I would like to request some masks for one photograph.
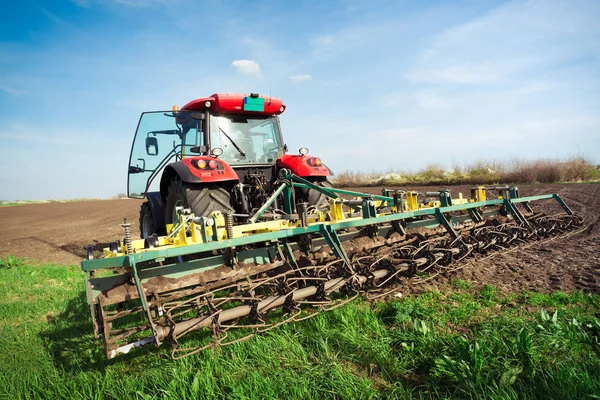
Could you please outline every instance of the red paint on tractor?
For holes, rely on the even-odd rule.
[[[219,93],[221,94],[214,94],[209,97],[192,100],[181,108],[181,110],[211,110],[215,112],[224,113],[256,114],[263,115],[280,115],[286,108],[281,99],[274,97],[258,96],[265,99],[263,112],[249,111],[243,110],[244,98],[251,95]],[[210,106],[206,107],[206,102],[210,102]]]
[[[301,177],[324,177],[331,176],[332,174],[328,167],[323,164],[312,166],[309,164],[309,160],[318,158],[313,156],[291,155],[283,155],[277,159],[277,165],[281,168],[286,168],[290,170],[295,174]]]
[[[197,156],[193,157],[188,157],[180,161],[189,169],[192,174],[207,183],[224,181],[239,180],[239,177],[232,167],[223,160],[210,156]]]

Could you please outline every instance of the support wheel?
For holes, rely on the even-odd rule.
[[[233,212],[230,202],[230,194],[226,189],[215,184],[192,184],[183,182],[180,178],[175,178],[169,185],[166,203],[166,211],[165,220],[167,224],[171,224],[177,219],[176,207],[180,206],[186,208],[190,208],[193,213],[197,216],[209,216],[213,211],[229,212]]]

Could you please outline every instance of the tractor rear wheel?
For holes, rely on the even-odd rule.
[[[166,209],[165,220],[167,224],[172,224],[177,218],[176,207],[190,208],[193,213],[197,216],[210,216],[214,211],[229,212],[233,212],[230,202],[230,193],[224,188],[214,184],[194,184],[186,183],[177,178],[170,183],[166,200]]]
[[[313,189],[308,189],[306,196],[306,201],[312,206],[316,206],[317,208],[321,208],[326,206],[329,204],[328,197],[324,194],[318,191]],[[313,182],[315,185],[320,186],[326,188],[334,188],[331,182],[327,180],[321,180]]]

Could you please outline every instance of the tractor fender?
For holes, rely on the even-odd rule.
[[[155,191],[146,193],[146,198],[150,208],[155,227],[165,227],[165,204],[162,197],[160,192]]]
[[[232,182],[239,181],[239,177],[230,165],[221,159],[210,156],[198,156],[196,157],[188,157],[180,161],[169,164],[165,167],[161,178],[160,187],[160,193],[163,200],[166,200],[169,185],[172,179],[179,177],[184,183],[203,183]],[[209,166],[213,164],[217,166],[214,169]]]
[[[286,168],[296,175],[302,177],[325,177],[334,175],[332,171],[325,165],[320,162],[320,158],[310,155],[282,155],[277,160],[277,164],[279,168]]]

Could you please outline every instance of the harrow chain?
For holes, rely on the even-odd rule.
[[[414,284],[426,281],[444,272],[454,271],[463,267],[452,268],[451,265],[479,254],[487,258],[495,254],[492,250],[504,251],[513,249],[520,244],[564,234],[582,224],[582,218],[569,215],[556,216],[538,216],[529,220],[529,226],[512,223],[488,223],[482,226],[465,226],[455,240],[442,236],[426,237],[422,235],[407,235],[408,245],[405,240],[390,247],[382,247],[369,254],[355,254],[350,265],[338,259],[327,263],[292,269],[270,276],[259,276],[228,286],[209,291],[180,302],[163,304],[164,316],[154,323],[164,327],[158,334],[171,341],[173,358],[179,358],[190,355],[209,347],[229,345],[249,338],[256,333],[262,333],[287,322],[304,320],[320,312],[335,309],[362,294],[370,300],[392,295],[408,280]],[[182,336],[193,331],[200,334],[201,341],[209,343],[192,348],[179,348],[178,341]],[[237,329],[251,330],[250,334],[225,342],[228,332]],[[269,323],[264,321],[272,316],[275,322]],[[196,319],[190,315],[195,310]]]

